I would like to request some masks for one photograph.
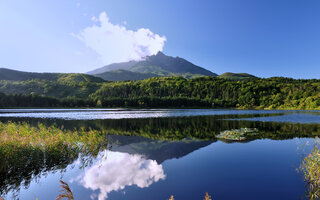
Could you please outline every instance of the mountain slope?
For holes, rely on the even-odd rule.
[[[111,64],[94,70],[87,72],[87,74],[99,74],[110,71],[121,70],[128,70],[138,62],[136,61],[131,61],[127,62],[124,62]]]
[[[0,80],[5,80],[18,81],[22,81],[34,79],[39,79],[56,80],[60,77],[60,74],[58,73],[38,73],[26,72],[8,69],[6,68],[0,68]]]
[[[77,82],[95,82],[99,83],[104,81],[103,79],[91,75],[76,73],[42,73],[26,72],[8,69],[6,68],[0,68],[0,80],[19,81],[25,81],[35,79],[39,79],[51,81],[59,81],[72,82],[70,81]]]
[[[159,52],[155,55],[149,56],[144,59],[146,60],[138,61],[132,61],[120,63],[116,63],[109,65],[93,70],[87,73],[100,77],[105,77],[101,74],[108,72],[120,70],[126,70],[125,74],[127,79],[132,80],[141,80],[136,78],[140,72],[139,78],[144,76],[143,74],[148,78],[152,76],[152,77],[163,76],[181,76],[185,77],[202,76],[217,76],[217,74],[196,65],[184,59],[179,57],[175,57],[167,56],[161,52]],[[133,72],[131,78],[128,71]],[[124,80],[122,79],[116,79],[119,80]],[[109,78],[105,80],[110,80]]]
[[[246,73],[235,73],[228,72],[224,73],[218,76],[220,78],[230,79],[235,80],[243,80],[249,78],[257,78],[256,76]]]
[[[112,81],[117,81],[134,80],[141,80],[153,77],[157,77],[157,75],[149,73],[143,73],[135,72],[124,70],[112,70],[114,71],[110,71],[98,74],[95,74],[96,77],[99,77],[105,80]]]
[[[161,52],[159,52],[155,55],[151,56],[148,57],[144,60],[137,63],[132,67],[131,66],[131,71],[140,72],[146,72],[158,74],[156,73],[161,69],[163,74],[163,72],[164,72],[176,74],[182,74],[186,73],[195,74],[199,74],[207,76],[217,76],[217,74],[196,65],[195,65],[188,61],[184,59],[179,57],[175,57],[167,56]]]

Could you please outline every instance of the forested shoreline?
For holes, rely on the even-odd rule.
[[[279,77],[269,78],[265,79],[255,78],[238,81],[212,77],[202,77],[190,79],[186,79],[181,77],[158,77],[137,81],[101,82],[87,82],[75,80],[59,81],[34,79],[25,81],[0,81],[0,107],[4,108],[9,107],[66,107],[70,108],[77,107],[127,107],[150,108],[222,108],[255,109],[320,109],[320,80],[316,79],[295,79]]]

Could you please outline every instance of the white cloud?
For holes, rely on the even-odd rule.
[[[141,188],[149,187],[152,183],[157,182],[162,179],[165,179],[165,175],[162,166],[153,160],[147,160],[140,155],[133,155],[126,153],[114,152],[108,151],[108,155],[107,158],[89,168],[84,173],[77,177],[77,181],[85,187],[94,190],[100,190],[98,197],[99,200],[107,199],[108,194],[112,191],[116,191],[123,190],[126,186],[130,186],[135,185]],[[91,198],[95,198],[95,194]]]
[[[155,54],[163,49],[166,38],[165,36],[161,36],[152,32],[152,31],[146,28],[141,28],[136,31],[129,30],[123,25],[112,24],[109,19],[106,13],[102,12],[98,18],[94,17],[91,18],[92,21],[98,21],[101,23],[98,25],[93,25],[82,30],[77,34],[72,34],[76,37],[86,45],[97,53],[104,64],[108,64],[118,62],[122,62],[132,60],[140,60],[145,57],[151,55]]]

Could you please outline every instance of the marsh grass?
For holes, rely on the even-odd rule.
[[[65,182],[61,180],[58,181],[62,184],[61,185],[60,187],[62,188],[60,191],[61,194],[58,195],[56,199],[57,200],[64,200],[62,199],[70,200],[74,200],[73,194],[68,184]]]
[[[5,123],[0,123],[0,177],[0,196],[6,195],[11,190],[14,196],[17,194],[21,186],[28,187],[31,181],[40,177],[41,175],[58,170],[63,171],[67,166],[71,164],[78,158],[80,162],[80,167],[88,166],[98,155],[101,150],[108,148],[108,142],[105,134],[100,131],[94,130],[77,129],[73,130],[65,130],[54,125],[48,127],[40,123],[36,127],[26,123],[15,123],[11,122]]]
[[[2,123],[0,121],[0,152],[7,158],[13,155],[18,151],[22,149],[35,149],[44,151],[49,150],[57,150],[60,152],[63,150],[76,150],[85,154],[90,153],[98,153],[97,151],[102,146],[106,144],[106,140],[103,134],[96,130],[89,130],[81,129],[72,131],[70,130],[64,130],[53,125],[48,127],[40,123],[35,127],[32,126],[26,123],[12,123],[14,122]]]
[[[316,143],[315,141],[314,147],[309,155],[305,157],[302,163],[301,168],[303,172],[305,181],[307,182],[308,186],[307,195],[310,200],[315,200],[320,199],[320,144],[318,139],[316,139]]]

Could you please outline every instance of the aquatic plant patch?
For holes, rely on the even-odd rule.
[[[258,134],[258,129],[254,128],[240,128],[242,129],[238,129],[226,130],[219,133],[221,134],[216,135],[216,138],[220,139],[236,141],[242,141],[248,139],[248,137],[254,136]]]

